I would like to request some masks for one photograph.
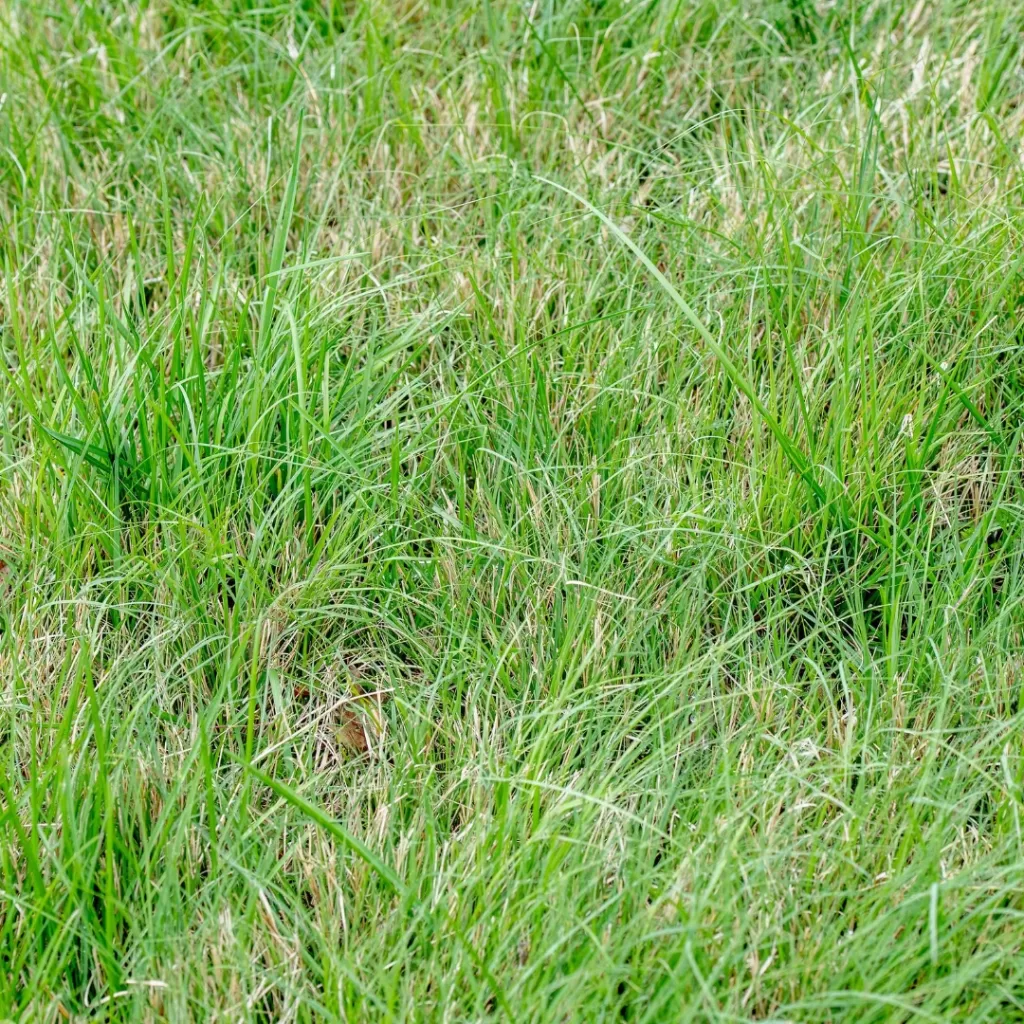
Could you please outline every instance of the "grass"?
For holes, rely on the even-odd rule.
[[[1011,0],[793,0],[345,2],[3,0],[0,24],[0,1019],[43,1021],[1024,1021],[1024,647],[1022,12]]]

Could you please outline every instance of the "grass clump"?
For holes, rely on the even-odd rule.
[[[56,1021],[633,1020],[1024,1020],[1021,689],[1024,574],[1021,13],[1009,1],[596,3],[87,2],[6,0],[0,17],[0,1018]]]

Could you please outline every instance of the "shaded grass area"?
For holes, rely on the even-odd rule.
[[[1024,578],[1021,126],[1023,14],[1004,0],[899,5],[873,2],[485,3],[27,3],[0,3],[0,1018],[43,1020],[1010,1020],[1024,1018],[1021,711]]]

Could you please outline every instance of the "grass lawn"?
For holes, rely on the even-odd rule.
[[[1024,1021],[1024,52],[1024,6],[1012,0],[145,0],[0,0],[0,1019],[33,1022],[624,1021]]]

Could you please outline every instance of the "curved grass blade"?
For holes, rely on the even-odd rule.
[[[790,462],[804,480],[819,503],[827,501],[825,491],[817,481],[809,461],[768,410],[753,388],[684,298],[639,246],[609,217],[585,198],[566,186],[538,175],[537,179],[567,194],[589,210],[636,256],[699,334],[737,388],[745,395],[776,438]]]
[[[242,763],[244,768],[287,803],[324,829],[359,857],[398,895],[404,898],[409,895],[408,887],[396,871],[383,861],[363,843],[323,810],[304,798],[289,786],[275,779],[261,770],[236,758],[231,758]],[[515,1019],[503,989],[486,963],[478,953],[453,916],[449,913],[445,916],[455,932],[456,937],[494,993],[498,1003],[510,1021]]]
[[[250,764],[244,764],[245,769],[262,783],[272,790],[282,799],[320,826],[359,857],[397,894],[403,897],[406,893],[406,885],[394,869],[387,864],[355,836],[319,807],[307,800],[290,787]]]

